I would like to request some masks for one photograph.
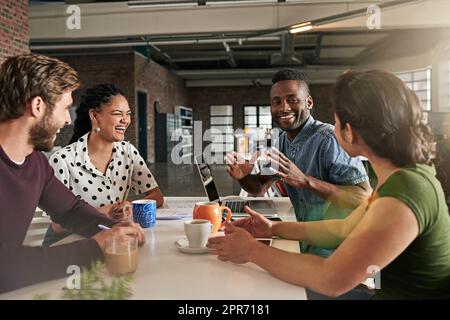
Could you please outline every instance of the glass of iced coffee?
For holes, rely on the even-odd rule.
[[[113,275],[118,276],[124,275],[132,273],[136,270],[138,262],[138,242],[137,238],[128,236],[119,236],[115,235],[117,236],[112,236],[106,240],[105,255],[105,261],[107,270]]]

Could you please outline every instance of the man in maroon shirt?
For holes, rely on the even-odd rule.
[[[0,66],[0,293],[35,283],[65,276],[69,265],[88,266],[95,260],[102,260],[104,244],[108,237],[114,235],[125,235],[138,237],[140,245],[144,242],[144,235],[139,226],[133,223],[119,223],[99,214],[97,210],[71,193],[54,175],[53,170],[45,157],[40,151],[52,150],[58,132],[65,125],[71,123],[69,109],[72,104],[71,92],[79,86],[78,74],[68,65],[58,60],[39,55],[29,54],[9,58]],[[37,205],[49,214],[54,221],[71,231],[87,237],[87,239],[50,248],[22,246],[23,242]],[[98,224],[113,227],[109,230],[100,231]]]

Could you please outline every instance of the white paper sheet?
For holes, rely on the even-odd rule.
[[[156,219],[161,220],[171,220],[184,219],[188,219],[192,218],[192,214],[195,203],[188,203],[185,202],[181,203],[172,203],[168,206],[164,205],[162,208],[158,208],[156,212]]]

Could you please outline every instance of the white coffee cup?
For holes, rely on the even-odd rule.
[[[209,237],[212,231],[213,227],[210,221],[205,219],[193,219],[184,222],[184,228],[189,244],[189,248],[201,248],[205,247]]]

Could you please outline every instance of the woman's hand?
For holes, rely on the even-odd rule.
[[[113,206],[110,213],[110,218],[121,221],[130,221],[132,218],[132,206],[131,202],[127,201],[122,201],[113,205]]]
[[[147,193],[144,198],[144,199],[155,200],[157,204],[157,207],[161,207],[163,205],[164,201],[164,197],[159,187],[155,187],[157,188],[152,189],[149,191]]]
[[[127,201],[120,201],[120,202],[110,205],[97,208],[98,211],[103,215],[111,219],[117,220],[120,221],[129,221],[132,217],[132,206],[131,202]]]
[[[226,235],[224,236],[213,237],[208,240],[207,247],[212,249],[212,253],[218,255],[218,259],[222,261],[229,261],[240,264],[249,262],[251,253],[255,250],[255,246],[260,245],[247,231],[242,228],[239,228],[227,222],[225,225]]]
[[[249,232],[253,237],[258,238],[271,238],[273,235],[272,230],[271,230],[273,222],[269,220],[259,213],[253,210],[246,206],[245,211],[251,216],[248,218],[239,219],[233,222],[234,226],[242,228]],[[227,233],[227,228],[225,228],[225,233]]]

